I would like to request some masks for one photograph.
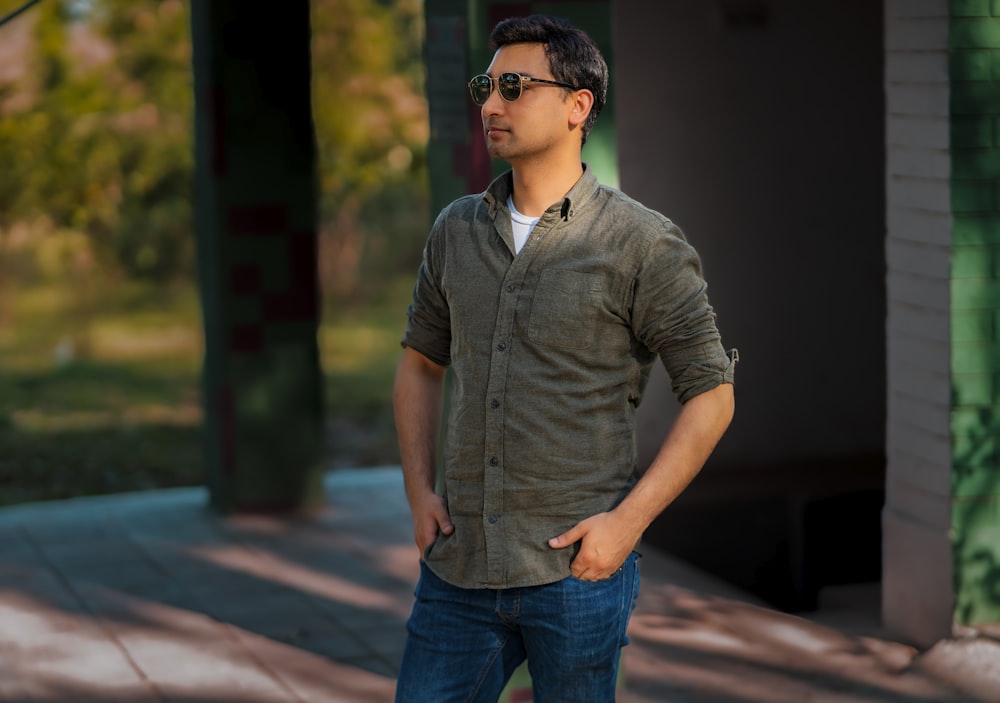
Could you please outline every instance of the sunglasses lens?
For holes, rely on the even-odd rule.
[[[521,76],[515,73],[504,73],[499,76],[497,83],[501,97],[508,101],[515,101],[521,96]]]
[[[492,81],[487,75],[480,75],[473,78],[469,83],[470,93],[474,102],[479,105],[483,105],[488,99],[492,91]]]

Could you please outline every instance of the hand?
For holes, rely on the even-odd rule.
[[[417,504],[413,506],[412,511],[415,541],[422,557],[437,538],[439,532],[449,536],[455,530],[444,498],[436,493],[430,493]]]
[[[588,581],[596,581],[608,578],[619,569],[638,542],[641,532],[612,511],[595,515],[580,522],[566,532],[549,540],[549,546],[555,549],[562,549],[570,546],[577,542],[581,542],[580,550],[570,565],[572,575],[581,580]]]

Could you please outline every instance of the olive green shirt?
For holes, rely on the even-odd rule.
[[[696,252],[670,220],[612,188],[600,185],[588,169],[566,196],[547,209],[516,256],[507,200],[513,186],[510,171],[497,178],[483,194],[464,197],[447,206],[437,218],[425,247],[403,343],[453,372],[444,451],[444,492],[455,529],[451,535],[440,535],[424,556],[427,565],[444,580],[465,588],[508,588],[544,584],[565,578],[576,549],[553,550],[546,542],[583,519],[614,508],[638,480],[634,417],[656,357],[662,359],[680,402],[732,380],[736,357],[723,349]]]

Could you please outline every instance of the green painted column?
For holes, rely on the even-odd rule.
[[[309,3],[305,0],[282,3],[280,11],[262,11],[263,5],[232,0],[194,0],[191,10],[196,100],[196,220],[200,286],[206,347],[203,376],[208,483],[212,507],[222,512],[247,511],[287,512],[310,508],[322,502],[322,385],[317,342],[319,310],[316,226],[316,152],[312,120]]]
[[[953,217],[951,274],[952,474],[952,521],[956,624],[969,626],[1000,621],[1000,0],[951,0],[950,28],[951,202]]]

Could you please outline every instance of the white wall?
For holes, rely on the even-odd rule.
[[[948,83],[948,0],[887,0],[885,7],[886,28],[887,162],[888,359],[887,498],[884,514],[883,619],[889,627],[924,645],[951,634],[953,592],[951,547],[949,534],[951,514],[950,365],[949,293],[951,236]]]
[[[815,498],[884,488],[886,387],[885,368],[885,165],[882,18],[881,5],[868,0],[816,3],[793,0],[704,0],[700,2],[617,0],[613,4],[616,55],[613,80],[622,189],[675,220],[701,254],[725,345],[739,347],[736,420],[704,472],[650,534],[651,541],[686,534],[689,543],[664,545],[747,586],[763,580],[798,580],[791,601],[808,591],[808,560],[828,561],[834,571],[866,558],[878,572],[880,538],[879,504],[860,515],[830,523],[836,507],[807,525]],[[648,461],[676,409],[662,373],[657,373],[640,412],[640,453]],[[853,551],[835,554],[831,531],[840,530]]]
[[[726,345],[739,347],[743,361],[738,370],[738,418],[717,456],[717,463],[748,465],[813,456],[882,452],[884,439],[884,257],[881,45],[879,8],[868,0],[833,3],[803,3],[796,0],[749,2],[626,2],[614,2],[616,60],[615,91],[622,188],[679,223],[701,254]],[[726,6],[766,12],[761,23],[723,15]]]

